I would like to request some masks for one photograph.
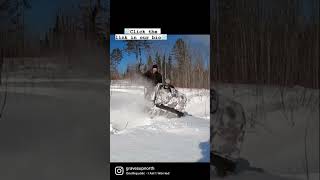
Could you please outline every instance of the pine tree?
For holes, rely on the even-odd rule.
[[[177,76],[176,78],[178,83],[183,87],[188,87],[188,86],[190,83],[190,76],[189,78],[190,72],[190,68],[191,62],[187,46],[187,45],[181,38],[176,41],[174,46],[172,50],[175,61],[176,59],[177,65]]]
[[[151,43],[149,41],[135,40],[127,40],[126,42],[125,49],[124,49],[127,53],[131,54],[132,53],[136,56],[136,60],[137,64],[142,64],[141,59],[139,59],[139,55],[141,54],[141,51],[145,50],[150,48]]]
[[[156,54],[155,61],[158,67],[158,71],[161,72],[161,58],[158,52]]]
[[[153,63],[153,61],[151,55],[149,55],[147,61],[147,67],[148,69],[152,67]]]
[[[172,76],[172,70],[173,66],[172,63],[172,59],[171,55],[169,55],[167,65],[168,63],[167,68],[167,76],[171,81],[173,77]]]
[[[118,48],[114,49],[113,49],[110,56],[110,67],[111,75],[114,76],[118,74],[118,72],[117,67],[121,60],[123,56],[121,50]]]
[[[162,76],[163,74],[162,78],[163,76],[163,81],[167,78],[166,71],[166,59],[165,55],[163,55],[161,67],[162,71]]]

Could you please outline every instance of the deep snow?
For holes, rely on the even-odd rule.
[[[124,82],[118,82],[111,85],[110,95],[111,99],[110,104],[110,117],[111,122],[110,127],[110,134],[111,162],[209,162],[209,139],[210,135],[209,106],[209,90],[183,89],[177,89],[187,95],[188,101],[186,109],[189,115],[181,118],[174,117],[168,118],[164,116],[159,116],[151,118],[145,110],[146,101],[143,98],[144,90],[142,86],[131,85]]]

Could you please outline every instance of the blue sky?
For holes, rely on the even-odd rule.
[[[210,40],[210,36],[208,35],[167,35],[167,40],[155,41],[150,41],[152,42],[152,46],[151,51],[147,53],[143,52],[142,53],[142,60],[145,64],[148,54],[154,55],[158,51],[162,57],[164,53],[167,57],[171,51],[172,47],[173,47],[176,40],[180,38],[184,40],[193,48],[200,50],[202,53],[207,62],[209,62],[210,56],[209,57],[210,52],[210,48],[209,44]],[[136,62],[136,58],[134,54],[131,54],[123,53],[123,58],[120,63],[118,67],[118,68],[120,72],[124,72],[126,69],[128,64],[132,64]],[[110,42],[110,51],[111,51],[116,48],[124,49],[125,45],[125,41],[117,40],[116,41],[114,35],[111,35]]]

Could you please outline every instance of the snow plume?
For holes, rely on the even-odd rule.
[[[153,85],[152,81],[149,80],[145,77],[144,76],[141,72],[135,72],[130,78],[130,84],[133,85],[137,85],[145,87],[149,87],[153,86]]]
[[[111,109],[111,123],[112,129],[110,129],[110,132],[113,133],[120,130],[137,127],[137,126],[146,125],[150,123],[150,118],[147,117],[146,114],[147,107],[151,104],[144,98],[145,87],[149,87],[153,85],[145,79],[141,74],[135,73],[129,80],[125,81],[112,81],[111,89],[110,93],[111,103],[110,105]],[[117,96],[120,92],[122,96]],[[116,93],[117,95],[112,95]],[[122,105],[125,104],[125,106]]]

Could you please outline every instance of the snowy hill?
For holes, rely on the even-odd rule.
[[[79,180],[96,179],[107,179],[106,169],[104,165],[106,154],[106,141],[104,124],[108,115],[105,90],[106,83],[103,79],[95,80],[83,79],[73,80],[62,79],[54,81],[46,79],[31,80],[25,79],[13,79],[9,78],[7,89],[3,84],[0,88],[0,101],[2,106],[6,96],[6,104],[0,122],[0,180],[32,179],[55,180],[66,180],[75,179]]]
[[[249,172],[245,172],[237,175],[232,175],[225,178],[221,178],[213,176],[211,176],[210,180],[302,180],[307,179],[306,175],[275,175],[268,173]],[[318,180],[319,178],[319,174],[310,174],[309,180]]]

